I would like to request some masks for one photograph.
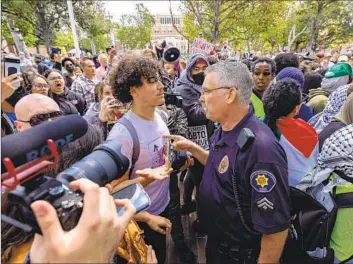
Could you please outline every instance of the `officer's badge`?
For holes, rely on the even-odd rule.
[[[256,205],[259,209],[260,211],[265,212],[270,212],[274,210],[274,203],[270,201],[270,200],[265,197],[262,197],[262,198],[257,201],[256,200]]]
[[[222,159],[219,165],[218,169],[219,173],[223,174],[224,173],[228,170],[229,166],[229,160],[227,155],[225,155]]]
[[[250,179],[251,185],[257,192],[262,193],[266,193],[271,192],[274,187],[275,186],[277,181],[273,174],[267,171],[254,171],[256,172],[252,173]]]

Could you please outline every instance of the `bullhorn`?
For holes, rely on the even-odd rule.
[[[163,58],[166,62],[173,63],[179,60],[180,56],[180,51],[179,49],[175,47],[171,47],[164,51]]]

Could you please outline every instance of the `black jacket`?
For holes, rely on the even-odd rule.
[[[190,78],[190,73],[192,68],[198,59],[204,59],[207,63],[207,58],[200,54],[196,54],[190,58],[186,67],[181,76],[177,81],[176,91],[180,93],[182,97],[183,101],[182,107],[184,111],[187,116],[188,122],[188,127],[201,126],[205,125],[207,128],[208,139],[213,133],[214,129],[214,123],[207,119],[205,111],[200,102],[201,92],[201,86],[193,82]]]
[[[65,89],[64,93],[59,95],[55,94],[52,94],[52,98],[59,106],[64,115],[77,114],[84,115],[86,108],[86,104],[82,97],[78,94],[69,90],[66,86]]]

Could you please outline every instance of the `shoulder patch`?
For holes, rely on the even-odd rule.
[[[274,187],[275,186],[277,181],[274,175],[268,171],[256,171],[251,174],[250,179],[251,186],[258,192],[261,193],[267,193],[271,192]]]

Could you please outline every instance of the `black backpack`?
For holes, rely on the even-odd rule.
[[[353,193],[336,194],[335,186],[332,193],[324,194],[321,190],[325,185],[321,184],[305,192],[292,186],[290,192],[292,208],[292,225],[287,240],[283,254],[282,263],[314,263],[331,264],[334,260],[334,251],[330,246],[330,239],[335,223],[338,209],[343,208],[353,208]],[[348,262],[351,257],[342,263]]]

